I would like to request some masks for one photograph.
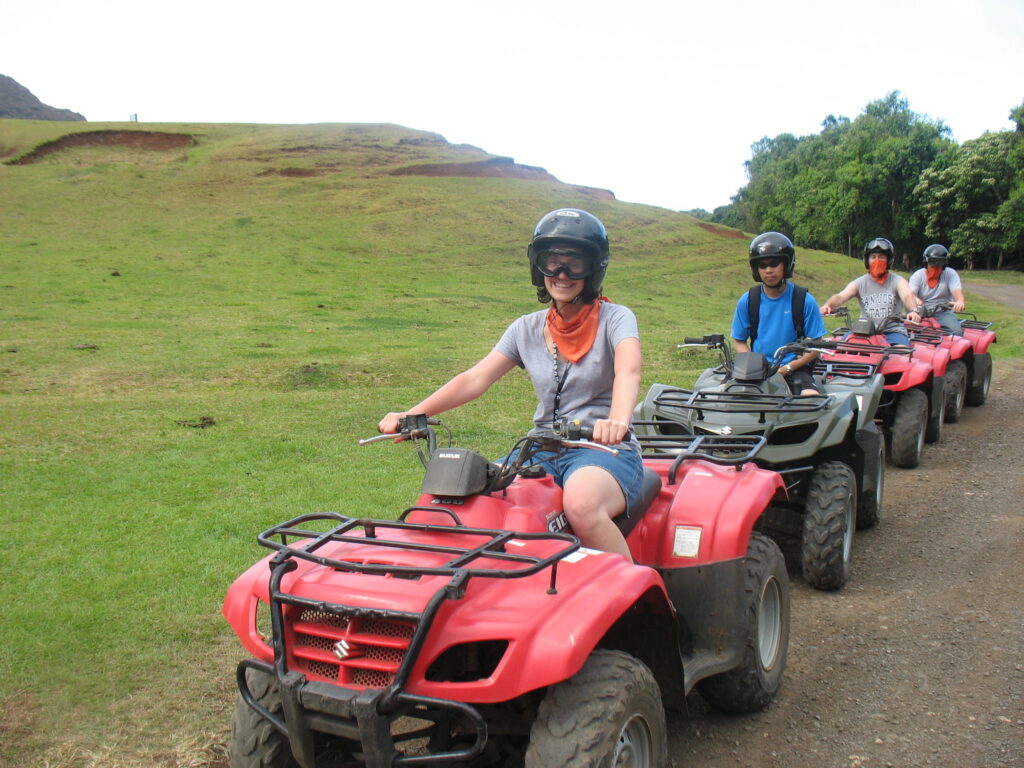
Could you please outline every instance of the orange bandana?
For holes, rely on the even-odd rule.
[[[553,306],[549,308],[546,322],[554,342],[563,356],[572,363],[577,363],[589,352],[596,338],[599,321],[600,303],[610,301],[602,296],[579,311],[572,320],[566,322]]]
[[[926,277],[928,286],[933,289],[938,285],[941,274],[944,268],[940,266],[926,266]]]
[[[878,259],[870,262],[869,271],[870,276],[880,285],[884,285],[887,276],[888,268],[888,262],[884,259]]]

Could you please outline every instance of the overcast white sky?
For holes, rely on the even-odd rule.
[[[1011,126],[1007,113],[1024,99],[1024,0],[709,0],[700,4],[683,0],[518,0],[502,3],[485,0],[203,0],[0,0],[3,24],[0,69],[49,105],[79,112],[91,121],[122,121],[135,112],[141,122],[390,122],[440,133],[453,143],[468,143],[528,165],[542,166],[564,182],[612,189],[619,199],[679,209],[722,206],[743,183],[751,144],[766,135],[817,133],[826,114],[856,117],[867,103],[899,89],[914,111],[946,122],[959,142]]]

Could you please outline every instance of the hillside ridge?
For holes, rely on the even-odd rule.
[[[71,110],[56,108],[43,103],[28,89],[9,76],[0,74],[0,118],[81,122],[87,121],[84,116]]]

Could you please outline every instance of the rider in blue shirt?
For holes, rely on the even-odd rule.
[[[749,308],[750,293],[744,293],[738,300],[730,334],[736,352],[755,351],[772,360],[777,349],[799,339],[793,313],[795,285],[790,282],[796,263],[795,249],[788,237],[776,232],[766,232],[755,238],[749,247],[749,262],[753,278],[760,286],[757,329],[754,337]],[[793,393],[809,395],[820,394],[822,390],[811,374],[810,366],[818,355],[815,351],[797,357],[793,353],[786,356],[779,370]],[[819,339],[827,333],[815,300],[809,291],[800,290],[803,295],[803,338]]]

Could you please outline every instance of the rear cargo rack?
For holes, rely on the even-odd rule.
[[[990,321],[970,320],[961,319],[961,327],[970,328],[980,330],[986,330],[994,324]]]
[[[679,468],[684,461],[699,459],[726,466],[735,466],[750,462],[767,443],[766,437],[758,435],[685,435],[653,433],[649,430],[658,430],[666,424],[662,421],[634,421],[635,434],[643,449],[645,458],[674,458],[668,474],[669,485],[673,485]]]

